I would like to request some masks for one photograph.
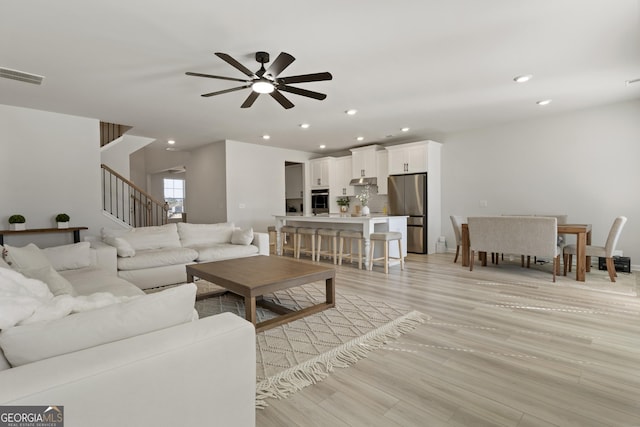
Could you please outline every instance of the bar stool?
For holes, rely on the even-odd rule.
[[[302,227],[297,229],[297,235],[296,258],[300,258],[300,253],[311,254],[312,260],[315,261],[316,259],[316,252],[315,248],[316,242],[317,229],[313,228]],[[303,239],[305,240],[305,247],[300,246]],[[310,239],[310,245],[308,244]]]
[[[343,257],[348,258],[350,263],[354,262],[353,261],[353,240],[356,239],[357,240],[358,258],[358,268],[362,270],[362,260],[363,250],[362,245],[364,241],[362,231],[341,230],[339,236],[340,240],[339,259],[339,265],[342,265]],[[348,253],[344,253],[343,250],[346,239],[348,242]]]
[[[297,231],[298,229],[297,227],[289,226],[282,226],[281,229],[282,253],[282,255],[286,255],[287,250],[288,251],[292,252],[292,256],[296,258],[296,245],[298,237]]]
[[[338,258],[338,241],[339,230],[333,229],[318,229],[317,232],[318,239],[317,240],[317,260],[320,261],[320,257],[324,255],[328,256],[330,259],[333,258],[333,265],[337,264]],[[322,248],[322,237],[327,237],[327,249],[323,251]]]
[[[267,231],[268,231],[269,239],[269,253],[271,254],[275,254],[276,250],[276,239],[277,241],[276,227],[274,226],[268,226]]]
[[[369,270],[372,270],[374,261],[384,260],[385,274],[388,274],[389,259],[389,243],[397,239],[399,252],[399,258],[392,258],[400,260],[401,270],[404,270],[404,259],[402,255],[402,246],[401,241],[402,237],[402,233],[398,232],[378,232],[376,233],[371,233],[370,238],[371,243],[370,248],[370,253]],[[377,241],[384,242],[384,257],[377,258],[373,258],[374,254],[375,242]]]

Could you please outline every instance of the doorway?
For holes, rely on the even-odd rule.
[[[285,214],[297,214],[302,215],[304,211],[304,163],[285,161]]]

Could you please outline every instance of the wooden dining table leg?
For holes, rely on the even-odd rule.
[[[576,258],[576,280],[579,281],[584,282],[586,278],[586,255],[585,257],[586,249],[586,233],[577,233]]]
[[[463,267],[468,267],[470,260],[470,244],[467,224],[463,224],[462,227],[461,236],[462,256],[461,263]]]
[[[586,271],[589,272],[590,272],[591,268],[591,258],[592,257],[588,256],[586,258]],[[587,234],[586,239],[586,246],[591,245],[591,232],[590,230]]]

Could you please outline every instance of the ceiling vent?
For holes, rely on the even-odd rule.
[[[40,85],[45,77],[37,75],[15,70],[0,67],[0,77],[35,84]]]

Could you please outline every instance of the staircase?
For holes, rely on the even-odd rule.
[[[104,164],[101,165],[103,204],[103,210],[129,226],[136,227],[154,226],[166,224],[168,221],[168,206],[163,202],[157,200],[128,180]]]
[[[109,143],[119,138],[133,127],[129,126],[111,123],[100,121],[100,146],[103,147]]]

